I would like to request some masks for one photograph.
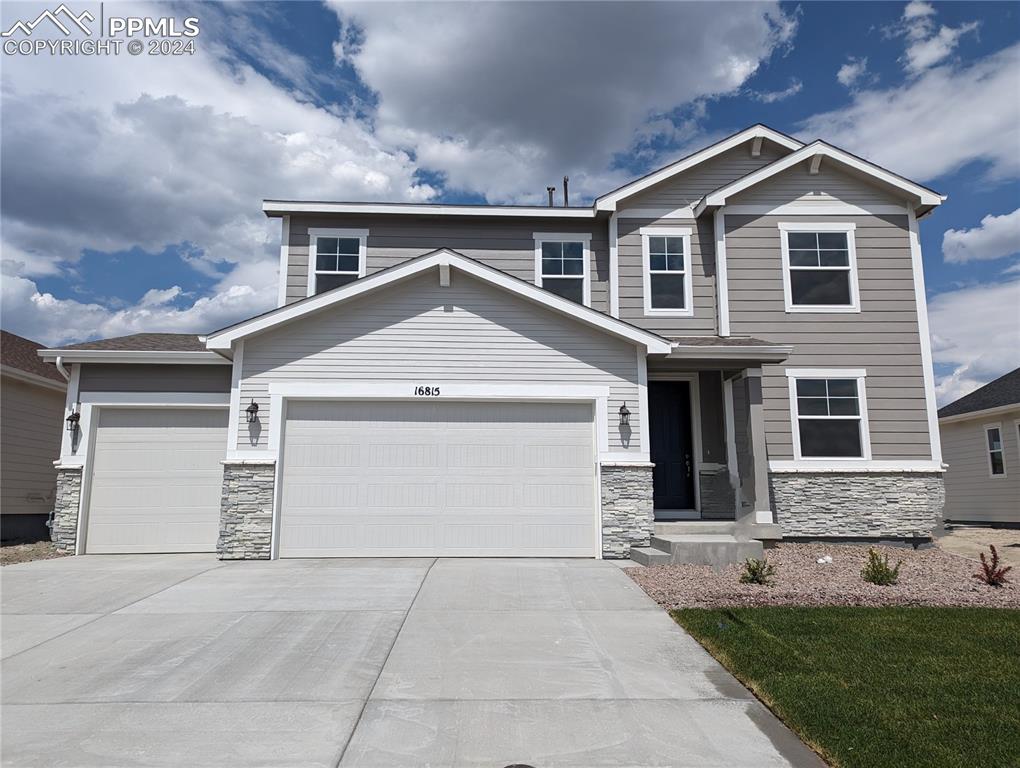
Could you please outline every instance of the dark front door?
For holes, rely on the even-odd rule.
[[[691,429],[690,386],[687,382],[673,381],[653,381],[648,384],[650,419],[650,457],[655,466],[653,472],[653,494],[654,508],[662,510],[693,509],[695,503],[693,489],[693,463]]]

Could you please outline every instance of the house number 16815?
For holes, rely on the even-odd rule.
[[[435,397],[440,395],[440,386],[417,386],[414,390],[414,396],[431,397]]]

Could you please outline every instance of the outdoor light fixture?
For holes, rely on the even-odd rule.
[[[619,412],[620,426],[629,426],[630,418],[630,411],[627,407],[625,403],[620,406]]]
[[[259,408],[258,404],[252,399],[251,403],[246,409],[247,423],[253,423],[257,421]]]
[[[67,431],[71,433],[75,433],[78,430],[80,417],[80,413],[72,410],[66,419]]]

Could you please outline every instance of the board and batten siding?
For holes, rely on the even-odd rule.
[[[533,284],[535,280],[535,233],[576,233],[591,236],[589,266],[591,307],[608,313],[608,291],[609,271],[608,232],[605,221],[579,221],[575,219],[456,216],[335,215],[291,216],[286,297],[288,303],[307,297],[308,280],[309,228],[368,229],[366,275],[371,274],[441,248],[448,248]]]
[[[0,434],[0,475],[3,481],[0,496],[0,509],[4,515],[15,514],[47,514],[52,510],[56,485],[56,471],[52,463],[59,458],[64,416],[65,393],[3,375],[0,385],[0,409],[4,426]]]
[[[873,460],[931,459],[919,329],[906,215],[830,216],[729,215],[725,216],[730,319],[732,335],[747,335],[794,347],[793,353],[783,365],[763,365],[763,397],[766,434],[770,460],[794,459],[786,368],[866,368],[866,386]],[[789,313],[785,312],[779,221],[854,222],[861,313]]]
[[[450,287],[439,287],[438,269],[408,279],[374,293],[245,340],[239,402],[247,403],[253,398],[260,406],[258,429],[239,424],[238,450],[267,448],[270,431],[280,428],[270,422],[269,385],[274,382],[350,382],[407,381],[409,386],[443,383],[604,385],[609,387],[609,450],[639,452],[640,413],[636,348],[629,343],[516,297],[453,268]],[[631,413],[631,432],[621,434],[616,413],[625,401]]]
[[[1020,403],[1015,410],[991,416],[976,415],[972,419],[942,424],[940,429],[942,442],[943,458],[948,467],[945,475],[946,501],[944,519],[963,522],[1020,523],[1020,422]],[[985,426],[999,426],[1002,434],[1005,476],[991,477]]]
[[[147,364],[107,364],[91,363],[81,364],[79,391],[84,392],[179,392],[202,393],[229,393],[231,388],[231,365],[225,360],[225,364],[191,364],[187,365]]]

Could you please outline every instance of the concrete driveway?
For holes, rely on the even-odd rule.
[[[543,560],[326,560],[222,563],[209,556],[86,556],[8,566],[2,570],[2,761],[5,766],[482,766],[496,768],[520,762],[542,768],[557,766],[818,766],[822,763],[610,562]]]

